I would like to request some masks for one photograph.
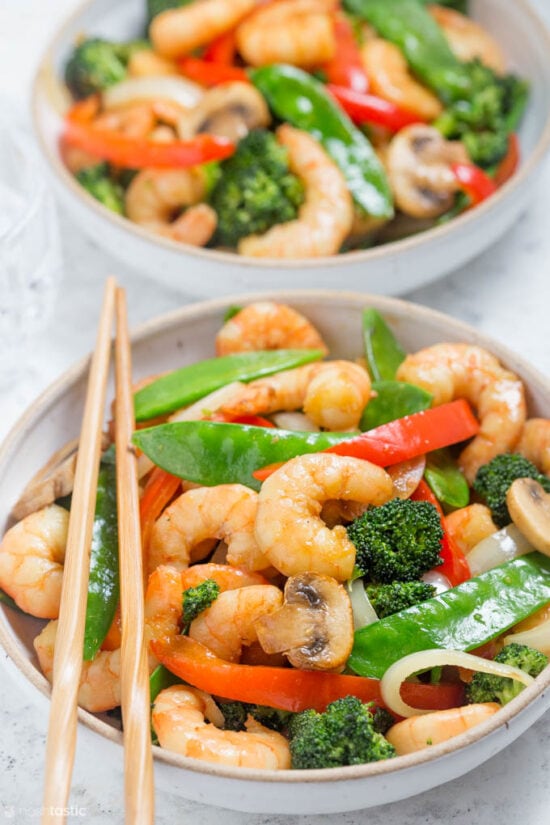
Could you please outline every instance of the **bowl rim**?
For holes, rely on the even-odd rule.
[[[289,784],[359,780],[413,768],[441,757],[446,757],[509,725],[510,721],[524,711],[533,700],[541,699],[544,690],[550,687],[550,665],[514,699],[483,723],[447,741],[407,755],[369,764],[312,770],[270,770],[221,766],[187,757],[153,746],[153,753],[157,762],[189,771],[230,780]],[[447,325],[453,337],[459,334],[494,353],[509,366],[520,366],[524,380],[542,385],[550,397],[550,379],[500,342],[448,314],[405,300],[352,291],[302,289],[233,295],[189,304],[140,324],[131,334],[132,343],[144,342],[156,334],[216,312],[222,313],[230,306],[270,300],[285,302],[307,301],[334,307],[335,300],[358,307],[370,304],[384,313],[405,317],[413,310],[420,325],[423,321]],[[88,354],[67,369],[34,400],[13,426],[0,447],[0,467],[8,458],[27,427],[79,379],[83,377],[91,361]],[[48,698],[51,693],[49,683],[30,660],[23,654],[0,618],[0,644],[22,676]],[[123,744],[122,733],[91,713],[79,707],[78,719],[87,728],[119,746]],[[0,616],[10,608],[0,605]]]
[[[51,149],[40,126],[40,109],[45,78],[59,87],[62,81],[54,72],[54,55],[69,30],[85,11],[91,8],[98,0],[83,0],[64,21],[50,40],[34,74],[31,96],[31,118],[38,145],[58,181],[86,208],[93,211],[97,218],[113,225],[142,241],[172,253],[177,252],[202,260],[257,269],[258,277],[275,266],[283,269],[327,267],[334,267],[345,263],[358,264],[376,260],[392,253],[399,255],[408,253],[411,249],[420,249],[434,241],[443,241],[452,233],[471,226],[473,222],[496,210],[508,195],[513,196],[537,168],[550,148],[550,108],[540,137],[534,149],[521,165],[518,171],[489,199],[445,224],[428,229],[409,237],[366,250],[359,250],[314,258],[257,258],[226,251],[193,246],[157,235],[104,207],[81,187],[63,163],[59,152]],[[550,53],[550,29],[527,0],[515,0],[521,11],[529,17],[547,52]]]

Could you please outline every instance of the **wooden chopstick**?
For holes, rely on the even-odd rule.
[[[120,586],[122,630],[121,657],[121,701],[124,732],[125,794],[126,825],[152,825],[154,818],[154,793],[150,722],[150,701],[147,651],[144,636],[144,594],[136,455],[131,445],[131,437],[135,426],[131,374],[131,355],[124,290],[118,288],[116,292],[116,312],[117,328],[115,353],[116,399],[115,433],[119,543]]]
[[[110,355],[116,284],[112,277],[106,283],[95,350],[91,361],[71,506],[58,626],[55,645],[52,691],[47,741],[42,823],[49,825],[66,821],[62,810],[67,806],[75,752],[77,724],[77,699],[82,663],[90,552],[95,506]]]

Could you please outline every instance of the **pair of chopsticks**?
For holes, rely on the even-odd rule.
[[[154,797],[150,723],[150,704],[146,646],[144,640],[143,578],[139,514],[139,498],[135,455],[131,446],[131,436],[134,429],[133,397],[131,386],[131,359],[125,294],[112,277],[106,283],[95,350],[91,361],[71,506],[58,628],[55,647],[51,703],[47,741],[42,825],[64,822],[70,788],[76,743],[77,721],[77,700],[82,664],[90,553],[110,357],[113,322],[116,317],[115,364],[116,392],[116,464],[122,633],[121,656],[121,701],[124,729],[125,808],[127,825],[151,825],[154,820]]]

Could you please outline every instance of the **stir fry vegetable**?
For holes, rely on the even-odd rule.
[[[367,248],[439,225],[486,200],[514,174],[520,162],[518,131],[528,97],[528,83],[506,70],[506,59],[491,33],[470,18],[464,0],[433,4],[418,0],[321,0],[318,8],[305,0],[273,0],[268,4],[246,0],[146,0],[147,38],[120,43],[92,35],[77,44],[65,64],[64,80],[76,104],[67,113],[60,147],[64,163],[89,195],[105,207],[163,238],[182,244],[221,249],[254,258],[314,258]]]
[[[141,381],[134,398],[141,425],[131,439],[139,454],[141,532],[146,581],[144,632],[149,654],[152,741],[186,756],[271,770],[326,768],[390,759],[447,739],[490,718],[542,674],[550,651],[550,501],[547,456],[550,420],[527,420],[522,381],[488,352],[471,344],[441,343],[407,354],[391,320],[367,308],[362,318],[366,358],[353,361],[331,359],[323,335],[299,311],[264,301],[230,309],[215,340],[216,357]],[[33,642],[42,671],[51,678],[69,513],[56,497],[70,508],[71,481],[66,465],[53,470],[46,483],[31,484],[16,507],[26,515],[6,532],[0,544],[0,600],[5,610],[18,609],[46,622]],[[79,704],[94,713],[120,706],[120,620],[113,448],[103,453],[96,508]],[[220,43],[220,53],[231,58],[232,43]]]

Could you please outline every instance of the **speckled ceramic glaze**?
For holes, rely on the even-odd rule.
[[[174,755],[155,747],[157,786],[192,800],[248,812],[291,813],[296,814],[331,813],[378,805],[416,794],[466,773],[505,747],[541,716],[550,704],[550,670],[546,671],[522,694],[484,724],[448,742],[408,756],[369,765],[319,771],[285,771],[269,773],[248,769],[223,768]],[[404,346],[409,351],[440,341],[466,341],[486,347],[523,378],[527,386],[530,414],[550,417],[550,381],[500,345],[466,325],[444,315],[410,303],[361,294],[312,291],[270,294],[274,300],[285,301],[304,313],[319,328],[334,357],[355,358],[361,351],[361,310],[368,305],[379,308]],[[10,508],[27,481],[57,448],[79,433],[88,361],[74,366],[35,402],[8,436],[0,451],[0,528],[7,527]],[[187,307],[142,326],[134,337],[133,353],[135,378],[170,369],[214,355],[213,339],[228,307],[249,302],[261,296],[244,295]],[[11,660],[10,668],[39,701],[49,694],[49,686],[38,669],[31,642],[43,623],[0,607],[0,641]],[[113,766],[122,764],[121,734],[104,720],[81,710],[79,740],[90,757],[108,761]]]
[[[75,40],[84,33],[102,35],[111,39],[125,39],[139,35],[144,28],[143,0],[92,0],[80,8],[60,30],[41,63],[35,84],[33,106],[34,124],[40,147],[58,194],[85,231],[112,254],[171,286],[201,297],[214,297],[227,291],[264,290],[302,287],[363,289],[382,294],[399,294],[428,282],[460,266],[496,241],[516,220],[528,201],[534,177],[550,143],[550,40],[542,22],[535,17],[526,0],[471,0],[471,15],[487,27],[505,50],[511,67],[531,82],[531,99],[520,132],[523,161],[519,172],[493,197],[480,207],[447,224],[410,238],[368,250],[303,261],[260,260],[213,250],[198,249],[155,236],[104,208],[84,191],[62,164],[58,151],[61,114],[67,105],[67,93],[60,80],[65,62]]]

